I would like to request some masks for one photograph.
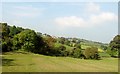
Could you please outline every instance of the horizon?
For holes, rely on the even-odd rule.
[[[51,36],[64,37],[69,38],[67,37],[75,38],[73,37],[77,38],[89,40],[97,42],[108,43],[112,40],[114,36],[118,34],[118,7],[117,2],[112,3],[106,2],[101,3],[97,2],[86,2],[88,3],[74,2],[70,3],[64,2],[52,2],[54,3],[46,2],[30,2],[32,3],[26,2],[21,2],[23,3],[15,2],[6,3],[8,2],[4,3],[2,3],[2,22],[5,22],[9,24],[7,25],[13,26],[13,25],[24,28],[28,28],[36,31],[37,32],[41,32],[42,34],[46,34],[44,33],[51,35]]]

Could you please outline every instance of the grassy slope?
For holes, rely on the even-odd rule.
[[[82,49],[86,49],[87,48],[92,46],[85,45],[81,45]],[[98,48],[99,53],[100,52],[104,52],[104,50],[100,48]]]
[[[2,69],[3,69],[3,72],[117,72],[118,70],[118,60],[115,58],[105,58],[101,60],[86,60],[73,58],[67,57],[54,57],[41,55],[29,53],[25,54],[17,53],[10,53],[10,52],[5,55],[3,55],[4,59],[10,61],[8,62],[4,65]]]

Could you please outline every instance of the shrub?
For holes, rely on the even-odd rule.
[[[100,58],[98,52],[98,48],[94,47],[89,47],[85,49],[83,53],[86,59],[99,59]]]
[[[80,49],[79,50],[78,48],[74,50],[73,57],[76,58],[80,58],[82,53]]]
[[[62,56],[66,55],[66,50],[65,52],[66,48],[66,47],[62,45],[58,47],[58,51],[61,53],[58,55]]]

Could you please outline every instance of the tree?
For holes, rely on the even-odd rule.
[[[10,30],[9,36],[10,34],[10,36],[14,36],[15,35],[17,31],[16,26],[11,27],[9,28]]]
[[[89,47],[85,49],[83,53],[86,59],[99,59],[100,58],[98,52],[98,48],[94,47]]]
[[[65,42],[65,38],[64,37],[60,37],[62,38],[59,38],[59,42],[62,44],[66,43]]]
[[[81,50],[77,48],[78,49],[72,50],[74,51],[73,56],[75,58],[80,58],[82,54]]]
[[[43,38],[45,43],[47,44],[49,48],[53,48],[54,46],[55,41],[56,43],[56,39],[50,36],[47,36]]]
[[[81,44],[76,44],[75,47],[79,48],[80,50],[81,48]]]
[[[111,57],[118,56],[118,52],[119,50],[117,49],[120,49],[120,35],[116,35],[113,39],[114,40],[110,41],[109,46],[111,49],[111,54],[109,55],[113,56]]]
[[[66,48],[66,47],[62,45],[61,46],[60,45],[58,49],[59,51],[61,56],[64,56]]]
[[[9,36],[9,33],[10,31],[8,26],[7,23],[0,23],[1,26],[2,24],[2,35],[3,37],[8,36]]]
[[[22,30],[23,32],[23,28],[14,26],[10,26],[12,27],[9,27],[10,31],[9,35],[12,37],[17,34],[21,32]]]
[[[25,49],[23,50],[34,52],[35,50],[36,45],[35,45],[37,41],[36,42],[37,38],[37,34],[32,30],[26,29],[28,30],[25,30],[14,36],[13,41],[13,47],[18,50],[19,49]]]
[[[101,45],[101,47],[103,50],[107,50],[108,47],[104,45]]]
[[[70,45],[70,41],[67,39],[65,39],[64,44],[65,44],[69,46]]]
[[[44,49],[41,49],[41,53],[45,55],[54,55],[56,51],[54,45],[54,44],[56,41],[56,39],[52,37],[49,35],[50,36],[45,36],[43,39],[44,45]]]
[[[2,52],[6,52],[11,50],[11,44],[12,46],[11,41],[11,40],[9,36],[9,31],[10,33],[9,26],[6,24],[8,23],[0,23],[0,24],[2,27],[2,45],[1,43],[2,47]]]

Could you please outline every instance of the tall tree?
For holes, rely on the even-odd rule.
[[[30,51],[34,52],[35,48],[35,46],[37,38],[37,34],[32,30],[28,30],[30,29],[26,30],[25,30],[14,36],[13,41],[14,48],[17,49],[21,48],[22,49],[27,50],[25,51]],[[16,48],[16,47],[17,47],[18,48]]]
[[[110,41],[109,45],[111,49],[111,54],[109,55],[113,56],[117,56],[118,54],[118,52],[120,48],[120,35],[116,35],[113,39],[114,40]]]
[[[1,26],[2,24],[2,34],[3,38],[4,36],[8,36],[10,31],[8,26],[7,23],[0,23]]]
[[[2,52],[6,52],[11,50],[11,46],[12,44],[11,45],[11,40],[9,36],[10,30],[9,29],[9,25],[8,27],[7,23],[0,23],[0,24],[2,27]]]
[[[11,26],[9,27],[10,31],[9,35],[12,37],[17,34],[21,32],[22,30],[23,32],[23,28],[14,26]]]

